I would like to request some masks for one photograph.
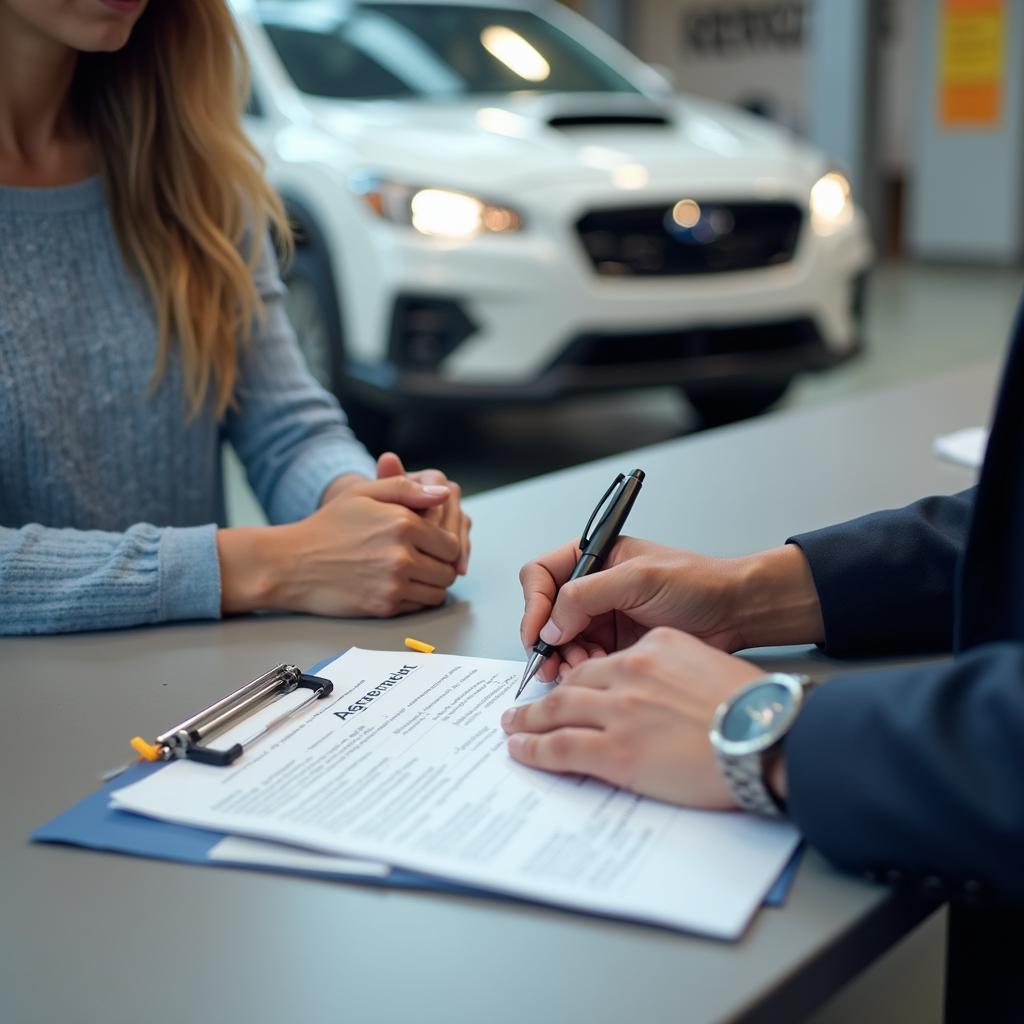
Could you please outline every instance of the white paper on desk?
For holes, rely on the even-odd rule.
[[[390,864],[316,852],[277,842],[232,836],[227,836],[210,848],[206,856],[211,861],[227,864],[317,872],[330,875],[384,877],[391,872]],[[209,745],[213,749],[228,749],[237,742],[247,746],[250,739],[270,723],[286,712],[295,709],[309,698],[309,691],[301,687],[261,707],[241,722],[216,737]]]
[[[934,449],[937,455],[969,468],[980,468],[983,462],[989,433],[985,427],[969,427],[935,438]]]
[[[521,662],[352,649],[319,673],[335,681],[336,693],[228,769],[180,761],[112,795],[113,806],[168,820],[401,866],[473,886],[576,909],[661,924],[727,938],[737,937],[786,863],[799,838],[792,826],[742,815],[687,810],[632,795],[595,781],[526,769],[509,758],[499,721],[522,672]]]
[[[228,836],[213,846],[207,854],[209,860],[229,864],[258,866],[350,876],[385,877],[390,873],[390,866],[376,861],[357,860],[353,858],[319,853],[284,845],[276,842]]]

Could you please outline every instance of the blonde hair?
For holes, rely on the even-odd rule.
[[[145,9],[127,45],[115,53],[81,54],[74,87],[75,104],[98,150],[114,224],[122,249],[147,286],[155,309],[159,342],[153,384],[165,373],[173,338],[178,345],[189,416],[194,416],[210,395],[218,417],[233,403],[240,352],[263,308],[253,278],[268,226],[273,228],[283,259],[290,253],[291,236],[282,202],[263,177],[263,160],[243,133],[240,114],[248,91],[248,68],[238,31],[224,0],[155,0]]]

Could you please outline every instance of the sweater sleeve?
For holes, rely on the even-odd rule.
[[[785,743],[790,813],[808,841],[844,869],[873,873],[893,883],[918,884],[934,894],[1024,902],[1024,789],[1024,743],[1024,646],[1016,642],[979,646],[949,662],[905,668],[852,673],[829,680],[813,692]]]
[[[317,508],[327,486],[340,475],[358,474],[374,478],[375,462],[352,432],[336,399],[311,378],[284,310],[284,292],[270,238],[264,240],[262,260],[255,281],[264,306],[264,315],[257,323],[248,345],[242,352],[236,407],[226,417],[225,432],[244,465],[251,485],[271,523],[293,522],[308,516]]]
[[[123,533],[49,528],[31,523],[18,529],[0,528],[0,634],[38,634],[107,629],[178,620],[220,618],[220,584],[215,525],[180,528],[158,528],[148,524],[135,524]]]
[[[832,656],[896,654],[952,650],[956,570],[966,544],[976,488],[955,495],[927,498],[900,509],[875,513],[838,525],[790,538],[788,543],[798,544],[808,561],[820,601],[825,628],[825,652]]]

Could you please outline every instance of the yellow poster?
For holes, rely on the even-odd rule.
[[[944,126],[952,128],[981,128],[998,126],[1001,116],[1004,63],[1004,0],[944,0],[940,29],[940,121]]]

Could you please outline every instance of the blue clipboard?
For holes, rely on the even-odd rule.
[[[194,865],[267,871],[344,881],[365,885],[447,892],[507,900],[513,897],[462,885],[405,869],[393,868],[385,875],[352,874],[339,870],[314,870],[211,859],[211,852],[228,834],[161,821],[110,807],[110,794],[165,767],[167,763],[141,763],[132,766],[91,794],[32,833],[30,837],[34,842],[62,844]],[[783,906],[802,852],[799,847],[763,900],[765,906]],[[319,663],[309,671],[313,675],[336,659],[336,655]]]

